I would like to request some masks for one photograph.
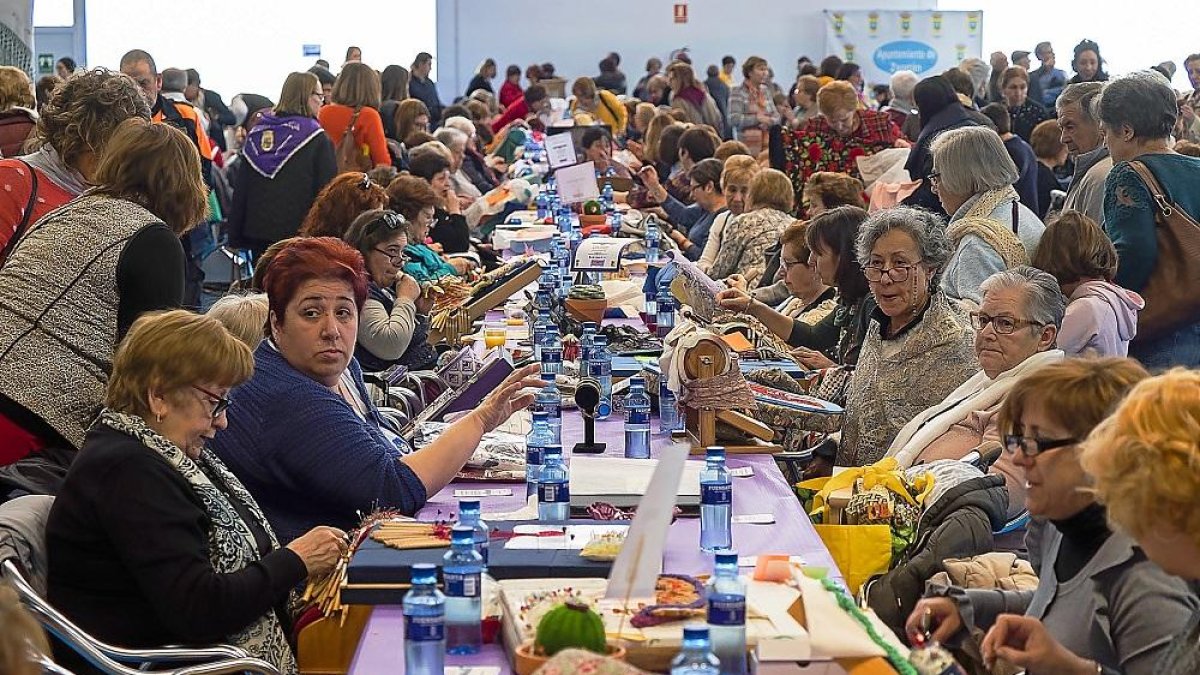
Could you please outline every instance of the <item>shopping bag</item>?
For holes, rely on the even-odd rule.
[[[887,525],[827,525],[819,524],[814,526],[837,566],[851,595],[856,596],[863,584],[873,576],[885,573],[890,569],[892,557],[892,545],[891,528]]]

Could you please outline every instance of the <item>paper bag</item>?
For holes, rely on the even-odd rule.
[[[827,548],[841,573],[851,594],[856,596],[862,585],[874,575],[886,573],[890,568],[892,557],[892,547],[891,528],[887,525],[825,525],[817,524],[814,528]]]

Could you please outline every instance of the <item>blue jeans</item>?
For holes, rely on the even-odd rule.
[[[1160,371],[1179,366],[1189,368],[1200,368],[1200,322],[1180,327],[1174,332],[1148,342],[1135,341],[1130,345],[1129,356],[1138,359],[1149,371]]]

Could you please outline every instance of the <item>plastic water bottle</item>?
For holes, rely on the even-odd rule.
[[[606,419],[610,416],[612,408],[612,383],[611,368],[612,358],[607,346],[607,336],[598,334],[593,338],[594,343],[589,361],[589,375],[598,381],[601,389],[600,401],[597,407],[596,419]]]
[[[581,377],[586,376],[590,373],[590,362],[594,348],[594,340],[596,336],[598,328],[596,322],[583,322],[580,340],[580,358],[579,371]]]
[[[479,652],[482,644],[481,623],[482,619],[481,580],[483,561],[475,546],[473,528],[456,524],[451,531],[451,549],[443,556],[443,578],[445,586],[445,625],[446,651],[450,654],[474,654]]]
[[[658,262],[660,255],[660,247],[661,233],[658,227],[656,217],[648,217],[645,231],[644,240],[646,251],[646,262],[651,263]]]
[[[553,324],[547,324],[541,352],[541,371],[543,375],[550,374],[556,375],[562,373],[562,353],[563,347],[557,326]]]
[[[545,338],[547,323],[543,318],[543,312],[539,309],[534,309],[531,313],[532,324],[531,333],[532,336],[531,341],[533,349],[533,356],[535,360],[541,361],[541,348]]]
[[[555,259],[558,265],[559,297],[563,299],[567,298],[573,283],[573,278],[571,270],[572,255],[569,238],[570,227],[568,224],[568,230],[567,234],[558,233],[554,236],[558,243],[557,248],[557,256]]]
[[[683,422],[681,413],[678,406],[678,400],[674,393],[668,386],[667,379],[664,375],[660,378],[659,397],[659,411],[660,433],[669,434],[683,429]]]
[[[565,236],[570,232],[571,226],[571,210],[569,206],[565,205],[560,205],[556,217],[556,223],[560,232]]]
[[[671,665],[670,675],[720,675],[720,663],[717,657],[712,653],[708,626],[697,624],[684,626],[682,648],[678,655],[672,660]]]
[[[614,210],[610,216],[610,223],[612,234],[614,237],[619,233],[622,223],[622,217],[620,212]]]
[[[711,446],[706,449],[706,465],[700,476],[701,500],[701,530],[700,547],[707,552],[732,548],[731,516],[732,486],[731,476],[725,465],[725,449],[720,446]]]
[[[707,621],[714,652],[720,661],[720,671],[722,675],[745,675],[747,671],[746,660],[746,586],[738,574],[738,557],[736,552],[728,550],[717,553],[713,576],[707,587],[708,606],[707,611]]]
[[[641,377],[632,377],[630,381],[630,388],[624,400],[624,412],[625,454],[626,458],[646,459],[650,457],[650,400],[645,388],[645,380]]]
[[[611,212],[614,207],[614,193],[612,183],[612,174],[606,172],[605,177],[605,181],[601,193],[601,202],[603,207],[606,212]]]
[[[444,631],[445,609],[445,596],[436,588],[437,578],[437,567],[432,564],[414,564],[411,569],[412,588],[402,599],[402,609],[405,619],[405,672],[411,675],[444,675],[445,636]]]
[[[568,471],[562,460],[562,445],[551,445],[546,448],[544,464],[540,473],[538,485],[538,521],[557,523],[569,521],[570,500]]]
[[[549,214],[548,205],[549,207],[549,196],[544,188],[538,192],[536,199],[537,220],[544,220]]]
[[[541,410],[537,410],[532,413],[533,422],[531,430],[526,439],[526,473],[527,497],[536,494],[540,472],[544,463],[545,448],[556,443],[550,427],[547,413]]]
[[[675,297],[671,294],[669,282],[659,285],[656,301],[656,333],[660,338],[668,335],[674,327],[676,306]]]
[[[487,523],[482,520],[480,500],[476,499],[459,501],[459,519],[457,524],[472,528],[476,550],[481,556],[483,568],[486,570],[489,560],[489,541],[490,535]]]
[[[547,416],[547,421],[554,444],[561,445],[562,441],[561,392],[555,387],[555,374],[542,372],[542,379],[547,384],[536,393],[533,408],[535,412],[544,412]]]
[[[582,229],[579,221],[577,217],[572,217],[572,222],[568,234],[569,249],[573,257],[583,239]]]

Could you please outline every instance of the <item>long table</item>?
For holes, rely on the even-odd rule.
[[[772,513],[776,522],[772,525],[733,524],[733,542],[740,555],[785,554],[801,557],[807,564],[836,570],[836,566],[770,455],[731,455],[728,460],[730,468],[753,467],[753,477],[733,479],[733,513],[737,515]],[[349,672],[353,675],[374,675],[403,671],[403,617],[399,606],[379,606],[374,609],[365,629]],[[675,521],[669,528],[663,562],[663,572],[694,575],[711,573],[712,555],[699,549],[699,519],[683,518]],[[489,644],[478,654],[470,656],[447,656],[447,665],[468,666],[498,666],[502,675],[511,673],[506,653],[500,644]],[[524,484],[471,482],[471,488],[512,487],[514,495],[509,497],[488,497],[481,500],[484,513],[512,512],[524,505]],[[597,423],[597,440],[607,443],[606,456],[623,456],[624,442],[622,420],[615,416]],[[418,517],[433,520],[458,510],[452,484],[428,500]],[[584,436],[582,418],[578,411],[567,409],[563,416],[564,447],[569,448]],[[665,435],[657,432],[657,419],[653,419],[652,455],[671,440]],[[563,458],[570,463],[569,449]],[[703,461],[702,455],[689,461]]]

